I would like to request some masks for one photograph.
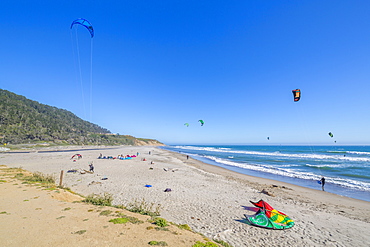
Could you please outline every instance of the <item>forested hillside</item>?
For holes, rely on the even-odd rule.
[[[36,143],[41,141],[48,142],[53,142],[57,144],[74,144],[97,145],[111,145],[128,144],[132,145],[150,143],[160,143],[155,140],[137,138],[125,135],[114,135],[108,130],[97,125],[81,119],[69,111],[46,105],[30,100],[23,96],[4,90],[0,89],[0,142],[5,143],[17,144],[26,143]]]

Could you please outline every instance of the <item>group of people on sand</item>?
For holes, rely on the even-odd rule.
[[[100,156],[99,154],[98,159],[124,159],[137,157],[137,155],[126,155],[120,154],[115,157],[111,156],[103,156],[100,152]]]

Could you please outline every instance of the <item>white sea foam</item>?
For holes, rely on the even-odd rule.
[[[366,152],[354,151],[347,151],[346,153],[352,154],[365,155],[370,155],[370,152]]]
[[[344,168],[354,165],[352,164],[316,164],[314,165],[310,164],[306,164],[306,166],[313,167],[319,167],[319,168],[323,167],[338,168]]]
[[[310,180],[319,180],[322,176],[308,172],[303,172],[291,169],[285,168],[278,168],[267,165],[257,165],[244,163],[240,163],[211,156],[205,156],[203,157],[214,161],[221,164],[250,170],[262,172],[279,175],[289,177]],[[359,190],[370,191],[370,183],[363,182],[350,179],[345,179],[337,177],[326,177],[326,181],[330,183]]]
[[[293,154],[277,152],[271,152],[249,151],[242,151],[229,149],[227,150],[219,148],[209,147],[186,146],[175,146],[175,148],[180,149],[200,151],[204,151],[224,153],[235,154],[255,155],[262,156],[270,156],[288,158],[312,159],[323,160],[330,160],[328,159],[337,160],[341,160],[345,161],[345,160],[357,162],[370,162],[370,158],[362,157],[352,157],[340,155],[333,155],[313,154],[315,153],[307,154]]]

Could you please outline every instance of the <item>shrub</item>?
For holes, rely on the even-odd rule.
[[[119,215],[122,217],[118,218],[112,219],[108,222],[111,222],[115,224],[124,224],[128,222],[135,224],[139,224],[144,223],[144,222],[134,217],[123,215]]]
[[[214,243],[210,242],[203,243],[199,241],[198,241],[191,247],[218,247],[218,245]]]
[[[154,224],[155,224],[160,227],[164,227],[169,225],[168,224],[166,220],[162,218],[158,218],[160,217],[154,219]]]
[[[161,205],[159,203],[153,210],[154,206],[154,203],[150,203],[146,202],[144,198],[140,201],[139,202],[136,198],[135,201],[132,203],[131,203],[125,208],[129,211],[137,213],[144,215],[155,216],[159,216],[160,214],[160,209]]]
[[[115,224],[124,224],[130,221],[128,220],[130,219],[124,218],[114,218],[116,219],[112,219],[108,221],[111,222]]]
[[[151,241],[147,244],[151,245],[162,246],[168,246],[168,244],[164,241],[158,241],[160,242],[156,241]]]
[[[178,225],[178,228],[190,231],[192,231],[192,229],[190,228],[191,227],[186,224],[182,224],[184,225]]]
[[[84,202],[95,205],[104,206],[112,206],[111,202],[112,204],[113,199],[112,195],[108,193],[104,193],[104,195],[100,195],[94,194],[89,195],[82,201]]]
[[[36,172],[29,176],[25,177],[24,180],[28,181],[26,182],[37,183],[41,183],[47,185],[55,185],[55,178],[51,175],[46,175],[42,173],[38,172]]]

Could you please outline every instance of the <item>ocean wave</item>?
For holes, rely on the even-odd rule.
[[[352,157],[339,155],[335,155],[315,154],[314,153],[308,154],[293,154],[277,152],[277,151],[272,152],[250,151],[244,151],[228,149],[229,150],[219,148],[211,147],[184,146],[173,146],[174,148],[187,150],[202,151],[214,152],[232,154],[256,155],[259,156],[271,156],[283,158],[294,158],[305,159],[328,160],[338,160],[358,162],[370,162],[370,158],[362,157]]]
[[[319,180],[322,176],[309,172],[303,172],[291,169],[285,168],[280,168],[274,167],[267,165],[258,165],[243,163],[236,162],[219,158],[212,156],[199,156],[205,158],[206,158],[220,164],[225,165],[256,171],[294,178],[304,179],[309,180]],[[363,182],[350,179],[346,179],[337,177],[331,177],[327,176],[329,177],[325,177],[327,182],[330,183],[358,190],[370,191],[370,183]]]
[[[366,152],[354,151],[347,151],[345,152],[351,154],[366,155],[370,155],[370,152]]]
[[[309,164],[304,165],[310,167],[322,168],[326,167],[333,168],[347,168],[351,166],[353,165],[348,166],[350,165],[342,164],[314,164],[316,165]]]

